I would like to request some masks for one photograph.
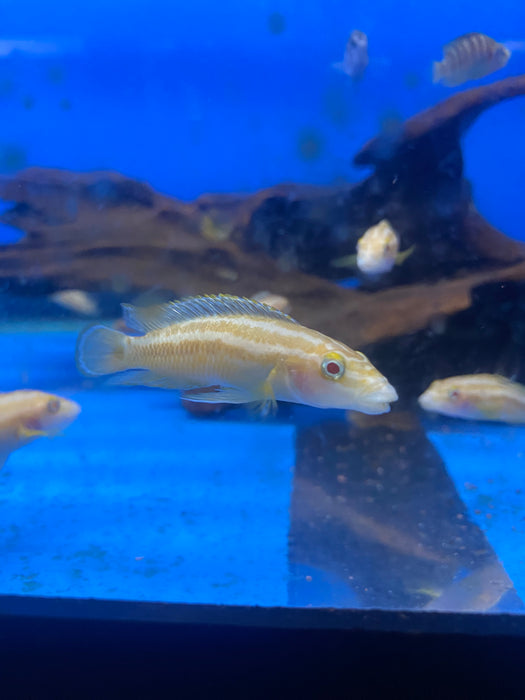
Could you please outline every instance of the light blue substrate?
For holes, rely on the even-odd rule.
[[[293,478],[295,429],[293,425],[249,419],[237,422],[232,414],[220,421],[194,419],[181,408],[177,396],[167,391],[136,388],[104,388],[79,377],[74,366],[74,348],[78,324],[4,324],[0,338],[0,389],[6,391],[27,387],[52,391],[76,399],[82,406],[82,415],[61,436],[51,440],[41,439],[13,454],[0,474],[0,593],[178,602],[287,606],[289,510]],[[525,597],[524,475],[525,428],[444,420],[451,430],[441,432],[442,422],[427,421],[427,434],[440,453],[472,520],[484,531],[521,597]],[[316,412],[299,409],[293,415],[303,423]],[[349,604],[352,592],[348,590],[344,604]]]
[[[27,386],[65,392],[82,405],[82,416],[59,437],[51,440],[41,439],[13,454],[0,474],[0,593],[250,605],[287,605],[287,544],[290,496],[294,462],[294,427],[288,425],[197,420],[186,414],[173,394],[159,390],[123,388],[81,389],[73,364],[75,333],[54,332],[37,334],[19,333],[0,336],[0,354],[4,358],[16,359],[19,368],[11,369],[3,361],[0,384],[5,391],[21,387],[21,369],[28,372]]]
[[[521,598],[525,600],[525,427],[465,421],[450,421],[451,432],[443,432],[428,428],[427,435],[442,457],[459,494],[466,506],[471,520],[482,530],[507,572]]]

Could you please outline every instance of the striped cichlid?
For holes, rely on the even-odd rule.
[[[143,335],[134,337],[101,325],[86,329],[79,338],[77,346],[77,366],[82,373],[93,376],[131,371],[113,380],[123,384],[141,385],[180,390],[183,398],[193,401],[216,403],[259,403],[265,408],[275,405],[276,400],[300,403],[322,408],[354,409],[371,415],[389,412],[391,402],[397,400],[396,391],[364,355],[316,331],[302,326],[287,315],[261,302],[227,295],[196,297],[147,309],[123,305],[125,324]]]
[[[419,403],[422,408],[449,416],[478,420],[483,420],[513,423],[525,423],[525,386],[517,383],[498,375],[486,374],[475,374],[453,377],[434,381],[429,387],[419,398]]]
[[[482,78],[504,67],[507,63],[511,55],[510,50],[503,44],[497,42],[483,33],[472,32],[461,36],[445,45],[443,49],[444,57],[441,62],[433,62],[433,83],[440,82],[447,87],[454,87],[468,81]]]

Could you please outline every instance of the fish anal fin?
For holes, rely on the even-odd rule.
[[[166,376],[147,370],[132,370],[127,372],[120,374],[110,378],[107,383],[111,385],[126,386],[146,386],[154,388],[173,389],[181,389],[180,379],[174,377]]]
[[[182,394],[182,398],[189,401],[204,403],[224,403],[239,404],[251,402],[253,399],[253,395],[245,390],[233,387],[214,385],[215,386],[197,387],[185,390]]]

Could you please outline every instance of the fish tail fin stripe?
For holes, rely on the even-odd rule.
[[[126,335],[116,330],[98,325],[86,329],[79,337],[76,350],[76,363],[80,372],[87,376],[98,376],[115,373],[127,369],[125,362]]]

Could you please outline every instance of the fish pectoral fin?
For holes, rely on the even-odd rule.
[[[254,403],[253,407],[255,411],[260,412],[265,417],[271,413],[274,416],[277,411],[277,403],[273,387],[273,381],[274,381],[278,371],[279,365],[276,365],[269,373],[261,388],[262,399],[259,401]]]
[[[416,245],[414,244],[411,246],[406,250],[397,254],[396,256],[395,263],[397,265],[401,265],[414,251],[416,247]]]
[[[48,432],[31,428],[21,425],[17,430],[17,434],[19,438],[23,438],[27,439],[28,438],[45,437],[50,436]]]
[[[330,265],[337,268],[342,268],[357,267],[357,254],[353,254],[331,260]]]
[[[196,387],[183,391],[181,398],[190,401],[204,403],[225,403],[238,404],[247,403],[253,400],[252,394],[244,390],[234,387],[222,386],[218,385],[216,386]]]

